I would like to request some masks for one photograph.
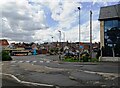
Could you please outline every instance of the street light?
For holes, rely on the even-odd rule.
[[[79,62],[80,60],[80,7],[78,7],[79,13]]]
[[[59,38],[60,40],[60,45],[59,46],[61,50],[61,31],[59,29],[58,31],[60,34]],[[61,60],[61,51],[60,49],[59,59]]]
[[[61,32],[62,31],[58,30],[60,34],[59,38],[60,42],[60,46],[61,44]]]
[[[64,43],[65,41],[65,32],[63,32],[64,36]]]
[[[53,42],[53,36],[51,37],[52,39],[52,44]]]
[[[90,56],[92,59],[92,11],[90,9]]]

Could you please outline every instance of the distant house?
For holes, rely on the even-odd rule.
[[[31,48],[32,46],[32,50],[33,49],[39,50],[38,49],[36,44],[32,44]]]
[[[7,47],[9,44],[7,40],[6,39],[2,39],[1,41],[0,39],[0,45],[3,49]]]

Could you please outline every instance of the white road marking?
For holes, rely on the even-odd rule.
[[[33,61],[33,63],[36,63],[38,61]]]
[[[9,76],[15,79],[17,82],[25,84],[29,84],[37,86],[37,85],[41,86],[45,86],[52,87],[55,85],[43,84],[31,82],[23,81],[19,79],[13,75],[12,74],[0,73],[1,74]]]
[[[84,65],[73,65],[76,66],[82,67]]]
[[[46,60],[46,63],[50,63],[49,59],[47,62]]]
[[[5,65],[2,63],[0,63],[0,66]]]
[[[26,61],[28,63],[31,61]]]
[[[19,63],[22,63],[24,61],[19,61]]]
[[[83,70],[78,70],[86,73],[95,74],[101,75],[105,77],[112,77],[114,79],[118,77],[120,77],[117,73],[110,73],[98,72],[91,71]]]
[[[25,61],[28,63],[30,63],[30,61]]]
[[[43,63],[43,61],[40,61],[40,63]]]
[[[11,61],[11,63],[16,63],[18,61]]]
[[[17,66],[15,65],[10,65],[13,66]]]
[[[39,62],[37,61],[33,60],[35,61],[31,61],[27,60],[29,61],[11,61],[11,63],[25,63],[23,62],[30,63],[30,62],[34,63]],[[49,60],[46,60],[42,61],[38,61],[41,63],[45,63],[44,62],[48,63],[52,62]]]

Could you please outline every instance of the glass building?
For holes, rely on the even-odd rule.
[[[120,57],[120,4],[116,4],[118,5],[107,6],[105,7],[101,7],[100,12],[99,18],[100,24],[100,40],[101,44],[102,56],[105,57],[114,57],[112,56],[116,57]]]

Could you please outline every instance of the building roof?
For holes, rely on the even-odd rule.
[[[2,39],[1,41],[0,39],[0,45],[3,46],[8,46],[9,44],[7,40],[6,39]]]
[[[120,4],[116,4],[118,5],[115,5],[103,7],[100,8],[99,20],[103,20],[112,19],[120,19]]]

